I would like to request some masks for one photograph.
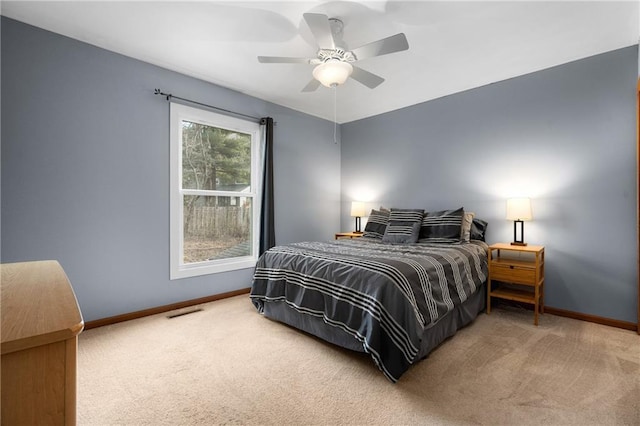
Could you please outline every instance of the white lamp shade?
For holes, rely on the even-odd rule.
[[[335,59],[330,59],[316,66],[313,71],[313,77],[319,81],[323,85],[327,87],[331,87],[335,85],[341,85],[346,81],[353,71],[353,67],[349,63]]]
[[[353,201],[351,204],[351,211],[350,216],[353,217],[361,217],[365,216],[366,212],[365,209],[364,202]]]
[[[529,198],[513,198],[507,200],[507,220],[513,220],[528,221],[532,220],[531,202]]]

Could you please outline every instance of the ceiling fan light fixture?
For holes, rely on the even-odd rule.
[[[352,65],[347,62],[336,59],[330,59],[316,66],[313,71],[313,77],[326,87],[331,87],[344,84],[353,71]]]

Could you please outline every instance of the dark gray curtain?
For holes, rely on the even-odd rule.
[[[261,118],[260,124],[265,126],[265,144],[263,172],[263,183],[261,205],[260,232],[259,255],[260,255],[275,245],[274,214],[274,199],[273,176],[273,129],[274,123],[271,117]]]

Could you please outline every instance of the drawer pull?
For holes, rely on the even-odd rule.
[[[510,269],[514,269],[514,266],[513,265],[509,265],[509,266]]]

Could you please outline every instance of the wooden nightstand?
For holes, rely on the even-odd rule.
[[[534,325],[538,326],[538,319],[539,313],[544,313],[544,246],[529,245],[525,246],[518,246],[507,243],[499,243],[489,246],[488,260],[489,274],[487,290],[487,315],[491,310],[491,298],[494,297],[532,304],[534,305]],[[492,289],[492,281],[497,281],[496,287]]]
[[[335,237],[336,241],[338,239],[345,238],[349,238],[349,239],[362,237],[363,233],[364,232],[342,232],[338,233],[335,233],[334,239]]]

